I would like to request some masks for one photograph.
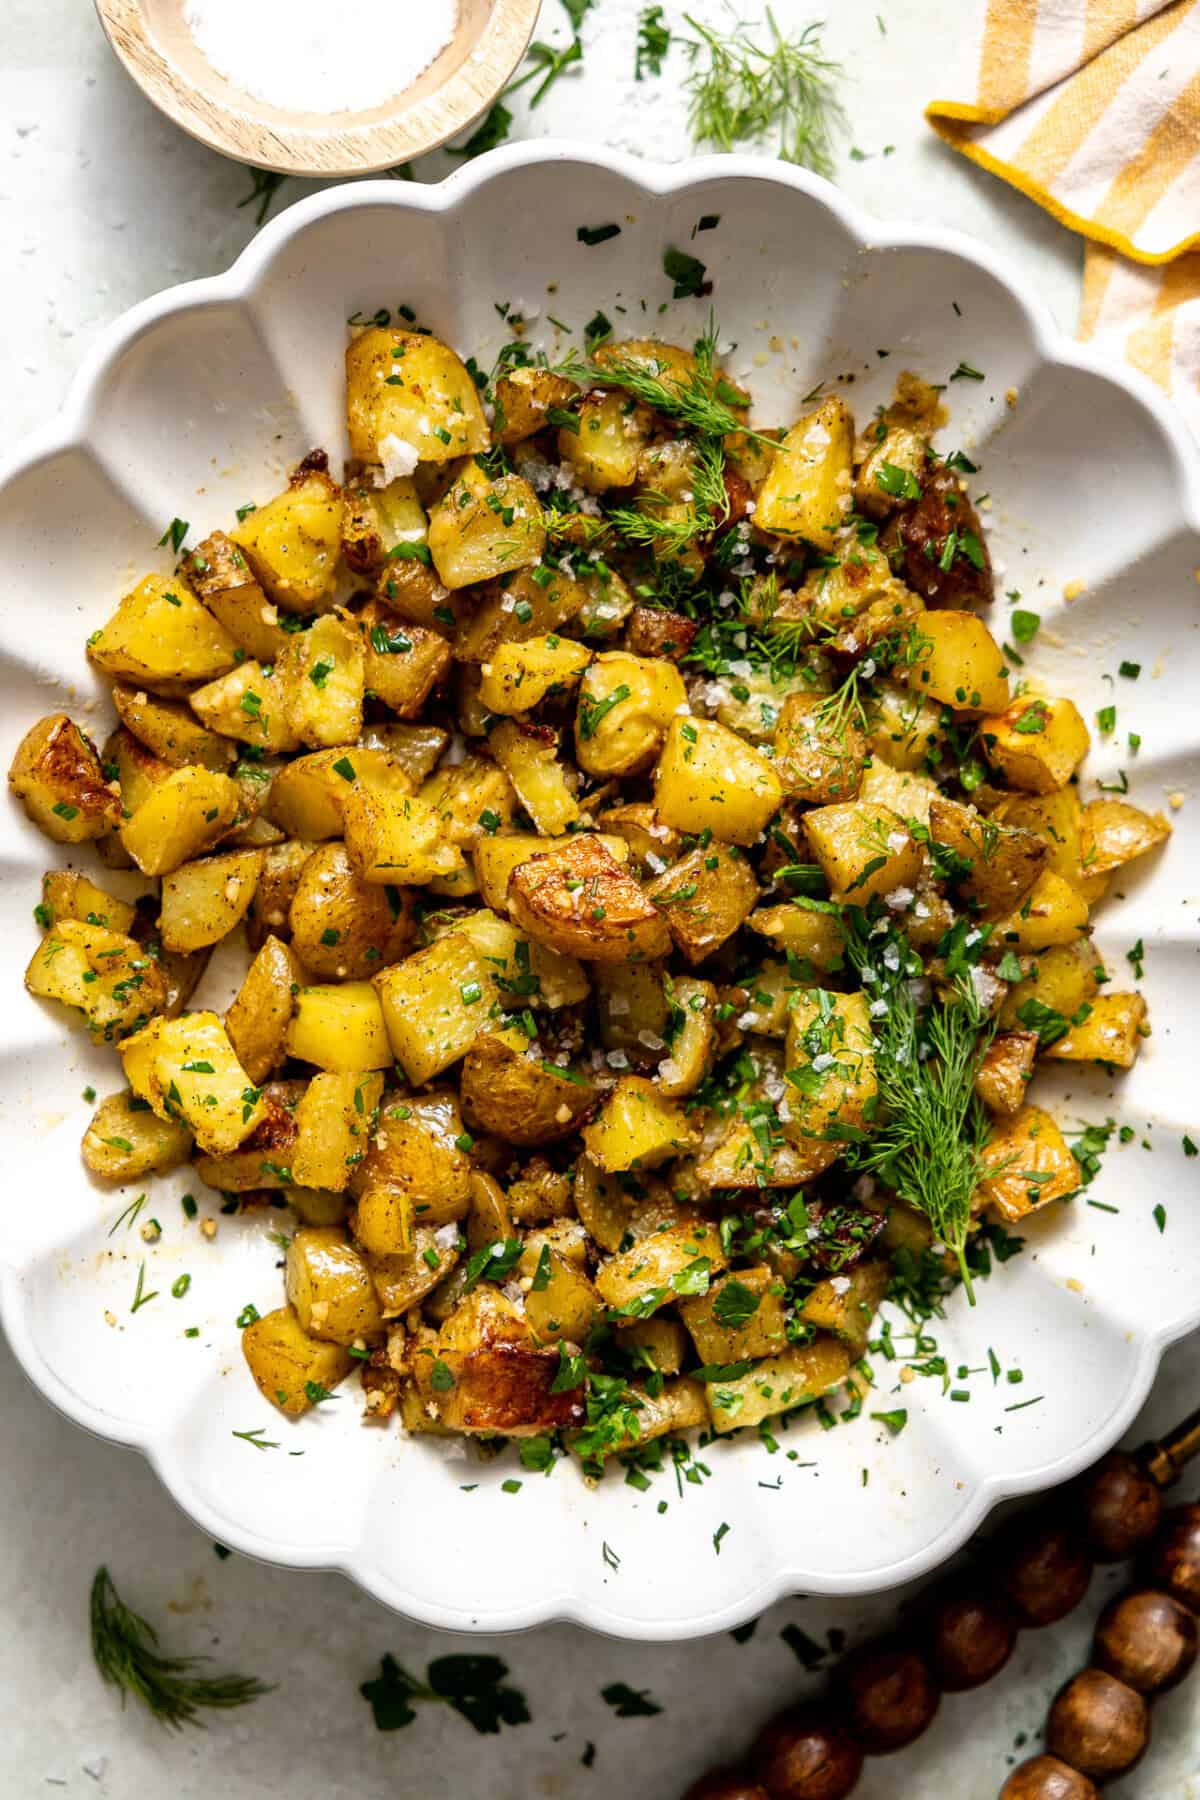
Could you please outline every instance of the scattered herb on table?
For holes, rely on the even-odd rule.
[[[161,1652],[157,1631],[122,1601],[105,1566],[95,1573],[90,1594],[90,1626],[93,1657],[103,1680],[121,1691],[123,1705],[128,1694],[142,1701],[161,1723],[176,1730],[187,1724],[204,1724],[199,1715],[203,1709],[228,1709],[242,1706],[272,1690],[257,1679],[234,1674],[208,1675],[201,1672],[206,1658],[199,1656],[173,1657]]]
[[[756,41],[753,33],[764,28],[739,20],[723,32],[685,13],[686,22],[697,36],[682,40],[692,66],[683,83],[689,104],[689,125],[694,143],[728,151],[743,143],[760,143],[774,135],[778,157],[828,176],[833,170],[833,138],[843,118],[835,87],[842,67],[823,53],[819,24],[811,24],[796,36],[784,35],[768,7],[765,44]]]
[[[429,1663],[425,1683],[417,1680],[401,1667],[390,1653],[382,1655],[379,1675],[360,1685],[360,1692],[371,1706],[376,1727],[383,1732],[401,1729],[417,1718],[416,1706],[422,1703],[439,1703],[448,1705],[482,1734],[498,1734],[504,1725],[515,1727],[532,1719],[524,1694],[505,1683],[509,1667],[500,1659],[491,1655],[455,1654],[438,1658]]]

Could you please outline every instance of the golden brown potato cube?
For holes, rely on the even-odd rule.
[[[897,770],[920,770],[932,758],[936,760],[944,733],[941,707],[895,680],[884,677],[873,683],[868,708],[868,747],[873,757]]]
[[[288,724],[300,742],[318,748],[353,744],[361,734],[365,662],[362,638],[353,622],[328,613],[317,619],[307,632],[293,634],[278,667],[284,694]]]
[[[194,1134],[199,1150],[221,1156],[243,1144],[266,1114],[260,1091],[252,1084],[238,1060],[221,1019],[212,1011],[197,1011],[175,1020],[157,1018],[121,1045],[121,1053],[129,1086],[152,1106],[159,1117],[184,1123]]]
[[[1075,1062],[1095,1062],[1119,1068],[1130,1068],[1137,1059],[1143,1040],[1150,1033],[1146,1023],[1147,1007],[1142,995],[1132,992],[1103,992],[1092,1001],[1085,1017],[1077,1021],[1072,1019],[1069,1030],[1044,1050],[1047,1059]]]
[[[480,1033],[467,1050],[461,1076],[462,1103],[469,1126],[520,1146],[548,1144],[572,1133],[598,1098],[593,1084],[582,1074],[549,1058],[531,1043],[522,1026]]]
[[[889,425],[881,421],[856,474],[854,486],[854,504],[859,511],[873,518],[883,518],[905,503],[921,498],[921,478],[925,471],[929,447],[927,434],[908,424]]]
[[[799,1310],[802,1319],[824,1331],[829,1331],[847,1344],[853,1356],[860,1357],[866,1349],[871,1325],[888,1288],[891,1274],[890,1265],[886,1262],[866,1260],[858,1263],[850,1271],[821,1279],[808,1295]]]
[[[287,834],[311,844],[324,839],[341,837],[343,828],[343,803],[348,787],[356,782],[385,793],[406,794],[412,791],[412,781],[398,759],[383,748],[354,745],[347,749],[335,748],[300,756],[286,763],[274,776],[266,805],[267,817]]]
[[[819,807],[804,817],[803,825],[813,856],[827,879],[835,902],[865,906],[870,898],[917,885],[922,869],[922,850],[909,833],[905,820],[889,807],[869,800]]]
[[[573,382],[548,370],[518,367],[505,372],[494,384],[495,434],[498,442],[505,445],[517,444],[543,430],[549,424],[548,415],[552,409],[568,409],[578,396],[578,390]]]
[[[488,732],[488,748],[509,779],[521,803],[539,833],[550,837],[562,834],[579,816],[579,807],[558,752],[558,736],[552,727],[509,719],[495,726]]]
[[[266,848],[258,885],[246,922],[247,941],[252,950],[260,949],[270,934],[285,938],[289,931],[289,913],[290,903],[304,865],[314,848],[312,843],[287,842]]]
[[[286,1036],[304,971],[291,947],[271,934],[257,952],[225,1017],[226,1029],[237,1056],[252,1082],[261,1085],[283,1060],[286,1048]]]
[[[624,651],[604,651],[597,656],[582,680],[575,726],[576,757],[581,768],[594,775],[626,776],[647,770],[661,750],[671,721],[688,707],[682,678],[671,662],[654,660]]]
[[[748,926],[814,970],[827,973],[839,970],[844,964],[845,939],[836,913],[823,911],[808,904],[805,895],[760,909],[751,914],[747,922]]]
[[[375,602],[370,602],[358,616],[364,640],[364,686],[402,719],[418,719],[431,693],[445,681],[451,667],[451,650],[443,635],[422,625],[401,621]]]
[[[413,1247],[407,1252],[367,1256],[368,1265],[385,1319],[401,1315],[418,1303],[454,1270],[462,1255],[463,1240],[452,1228],[417,1225],[413,1230]]]
[[[104,927],[118,933],[129,934],[135,918],[135,907],[94,884],[88,877],[74,870],[48,871],[43,877],[41,905],[34,911],[38,923],[44,931],[57,921],[69,919]]]
[[[997,946],[1022,953],[1043,951],[1052,947],[1074,944],[1087,932],[1088,910],[1087,902],[1074,886],[1050,870],[1044,870],[1019,908],[997,924],[991,942]]]
[[[192,1135],[180,1124],[158,1118],[145,1102],[125,1090],[101,1099],[82,1141],[82,1158],[90,1172],[103,1179],[118,1182],[131,1181],[145,1175],[163,1173],[186,1161],[192,1149]]]
[[[347,1189],[353,1169],[366,1158],[375,1113],[383,1091],[383,1076],[377,1073],[325,1071],[314,1076],[299,1100],[295,1110],[297,1133],[291,1161],[293,1180],[300,1186],[335,1192]]]
[[[1039,1041],[1037,1032],[1019,1030],[1002,1032],[993,1038],[981,1060],[974,1083],[975,1092],[991,1113],[1009,1117],[1018,1111],[1025,1099],[1028,1084],[1032,1077]]]
[[[651,1368],[664,1375],[677,1375],[682,1368],[689,1342],[687,1333],[678,1319],[659,1314],[647,1319],[633,1322],[622,1327],[621,1348],[639,1366]]]
[[[655,1055],[660,1048],[669,1025],[671,1011],[666,992],[663,966],[660,962],[637,963],[622,962],[596,965],[593,973],[600,1043],[608,1050],[621,1050],[631,1053],[636,1062]]]
[[[675,946],[693,963],[697,963],[717,949],[748,919],[759,897],[759,889],[749,862],[736,848],[712,839],[706,847],[692,850],[648,887],[647,894],[665,914]]]
[[[661,1306],[707,1290],[711,1278],[725,1268],[726,1260],[719,1234],[711,1225],[699,1220],[666,1227],[643,1238],[626,1251],[618,1253],[600,1267],[595,1284],[606,1306],[631,1318],[645,1318]]]
[[[505,475],[494,481],[474,462],[465,465],[441,500],[431,509],[428,541],[438,578],[451,591],[539,563],[545,547],[546,531],[542,509],[532,487],[518,475]]]
[[[641,658],[679,660],[690,648],[699,630],[699,623],[678,613],[659,607],[635,606],[631,612],[626,629],[626,647],[632,654]]]
[[[454,640],[454,655],[459,661],[482,664],[489,661],[501,644],[523,642],[557,632],[580,614],[589,597],[587,588],[556,565],[546,563],[520,570],[510,579],[502,578],[484,590],[469,613],[461,621]]]
[[[1122,800],[1103,798],[1089,803],[1082,811],[1082,862],[1087,875],[1105,875],[1143,855],[1170,836],[1172,828],[1161,813],[1150,814]]]
[[[506,912],[508,908],[508,884],[514,868],[534,857],[566,849],[584,834],[571,834],[553,838],[540,837],[533,834],[508,831],[502,834],[481,837],[472,845],[472,857],[483,901],[494,912]],[[628,863],[629,847],[623,839],[615,835],[606,835],[598,839],[620,864]]]
[[[57,1000],[79,1011],[92,1037],[111,1043],[138,1029],[163,1006],[167,987],[156,961],[131,937],[80,921],[63,920],[51,927],[33,954],[24,976],[27,990],[38,997]]]
[[[361,881],[369,884],[422,886],[436,879],[452,876],[464,867],[462,852],[445,836],[443,819],[431,804],[415,796],[377,789],[360,782],[350,785],[341,803],[346,850]]]
[[[854,426],[849,411],[839,398],[830,398],[799,420],[785,436],[759,493],[754,520],[759,530],[806,539],[820,550],[832,551],[836,531],[849,507]]]
[[[835,1163],[841,1153],[838,1143],[805,1137],[792,1144],[784,1140],[779,1124],[761,1117],[753,1121],[738,1119],[716,1146],[695,1165],[695,1180],[701,1190],[792,1188],[811,1180]]]
[[[671,1018],[666,1031],[668,1054],[656,1071],[656,1082],[661,1093],[672,1098],[681,1098],[693,1093],[705,1077],[716,1050],[715,1012],[717,1004],[716,990],[712,983],[678,975],[669,983],[668,992],[671,1005]]]
[[[807,1345],[795,1346],[759,1362],[746,1376],[706,1385],[706,1394],[713,1430],[723,1432],[759,1424],[764,1419],[814,1401],[841,1384],[849,1375],[853,1358],[848,1345],[831,1335],[819,1336]]]
[[[393,723],[370,725],[364,732],[364,745],[385,752],[414,785],[419,785],[431,775],[449,741],[449,733],[440,726],[427,724]]]
[[[445,1090],[417,1097],[393,1093],[384,1099],[363,1160],[351,1170],[350,1188],[361,1200],[374,1190],[391,1190],[405,1197],[412,1220],[421,1225],[441,1226],[465,1218],[470,1203],[472,1171],[469,1153],[460,1146],[464,1133],[457,1095]],[[387,1208],[381,1205],[366,1210],[383,1216]]]
[[[631,853],[639,874],[663,874],[682,852],[684,836],[659,822],[652,805],[644,801],[606,809],[597,821],[611,837],[623,840],[625,858]]]
[[[166,875],[213,846],[235,821],[241,805],[240,789],[230,777],[194,765],[171,772],[166,779],[155,785],[120,830],[121,841],[141,871],[151,876]]]
[[[392,1056],[379,997],[371,983],[355,981],[332,985],[303,986],[295,996],[295,1010],[286,1030],[287,1054],[331,1072],[355,1072],[389,1067]]]
[[[617,1082],[592,1123],[583,1128],[583,1139],[589,1154],[602,1170],[609,1173],[652,1166],[695,1149],[699,1136],[681,1105],[666,1096],[650,1081],[634,1076],[623,1076]]]
[[[408,1256],[413,1251],[415,1240],[415,1223],[412,1196],[408,1187],[387,1183],[369,1185],[359,1196],[349,1217],[356,1240],[370,1257]]]
[[[858,792],[867,752],[865,736],[853,717],[841,718],[834,712],[830,697],[795,691],[785,699],[774,736],[776,767],[790,796],[814,805],[854,799]]]
[[[112,700],[122,724],[156,756],[173,768],[196,762],[212,770],[225,770],[234,757],[234,748],[213,732],[204,728],[181,702],[162,699],[143,690],[116,683],[112,691]]]
[[[708,1424],[708,1410],[703,1385],[687,1377],[666,1382],[658,1392],[652,1394],[646,1384],[634,1381],[626,1391],[625,1402],[617,1418],[619,1428],[612,1437],[590,1446],[583,1466],[589,1474],[592,1461],[601,1463],[611,1456],[634,1449],[659,1437],[691,1431]]]
[[[787,1346],[784,1284],[770,1267],[763,1266],[735,1271],[713,1284],[704,1295],[680,1301],[679,1312],[703,1365],[727,1364],[746,1358],[756,1359],[783,1351]]]
[[[262,663],[273,664],[286,644],[286,634],[276,609],[252,573],[243,552],[225,532],[216,530],[183,557],[183,566],[196,594],[236,643],[251,657]]]
[[[786,1057],[787,1097],[780,1105],[786,1135],[794,1141],[837,1137],[839,1129],[860,1130],[866,1126],[877,1089],[873,1033],[871,1028],[868,996],[864,993],[843,994],[820,990],[799,993],[792,1005],[788,1028]]]
[[[1086,724],[1072,702],[1062,698],[1052,699],[1026,695],[998,714],[989,706],[990,716],[981,721],[980,740],[988,760],[1012,786],[1037,794],[1048,794],[1065,787],[1091,745]]]
[[[355,336],[346,349],[347,413],[352,455],[364,462],[382,464],[387,477],[411,474],[419,462],[439,464],[489,449],[491,437],[475,381],[459,357],[447,345],[430,335],[389,327],[373,327]]]
[[[443,830],[448,840],[462,848],[473,846],[484,833],[492,834],[510,824],[515,805],[515,795],[509,777],[494,763],[484,756],[468,755],[461,762],[436,772],[419,789],[419,798],[433,807],[443,821]]]
[[[928,823],[932,841],[952,852],[950,883],[966,898],[974,901],[984,915],[1004,914],[1013,910],[1028,893],[1048,859],[1048,842],[1033,832],[981,816],[974,808],[939,796],[932,801]]]
[[[88,655],[94,664],[112,677],[172,693],[184,692],[194,682],[210,680],[235,665],[237,646],[225,628],[201,605],[183,577],[149,575],[120,600],[116,611],[103,627],[88,640]]]
[[[417,1352],[413,1370],[427,1405],[435,1405],[440,1420],[467,1435],[525,1437],[582,1423],[583,1407],[579,1390],[556,1392],[554,1386],[561,1360],[557,1346],[538,1346],[526,1326],[525,1336],[518,1340],[502,1338],[468,1349],[441,1348],[437,1361],[445,1372],[440,1386],[429,1388],[430,1373],[437,1365]]]
[[[254,1320],[242,1333],[242,1347],[246,1362],[261,1393],[287,1415],[299,1415],[321,1401],[350,1371],[355,1361],[340,1344],[325,1342],[304,1332],[292,1305],[285,1305]]]
[[[313,975],[330,980],[367,979],[403,956],[414,940],[416,929],[410,892],[397,886],[364,883],[358,876],[343,843],[321,844],[304,863],[289,909],[290,938],[297,958]]]
[[[487,1026],[490,1007],[495,996],[492,971],[473,941],[456,932],[419,951],[375,978],[392,1052],[414,1086],[420,1086],[464,1056],[477,1034]]]
[[[578,428],[560,427],[557,441],[559,458],[570,465],[578,484],[594,494],[632,485],[638,475],[639,457],[649,432],[649,418],[643,409],[631,408],[627,395],[616,390],[584,399],[573,409]]]
[[[243,918],[253,898],[262,864],[263,851],[241,850],[184,864],[162,877],[160,926],[163,944],[170,950],[188,953],[213,945],[227,936]]]
[[[1077,788],[1071,785],[1046,795],[1006,794],[990,809],[989,816],[1001,824],[1032,833],[1041,839],[1046,848],[1045,866],[1082,889],[1082,825],[1083,811]]]
[[[581,836],[563,847],[516,866],[508,881],[508,908],[515,924],[551,948],[584,961],[646,960],[666,955],[672,942],[666,919],[599,839]]]
[[[334,1227],[304,1227],[295,1232],[288,1248],[286,1262],[286,1294],[302,1330],[310,1337],[347,1347],[382,1335],[383,1319],[367,1266],[342,1229]]]
[[[515,716],[534,710],[546,699],[563,696],[579,681],[594,653],[582,645],[553,633],[542,637],[499,644],[482,667],[480,701],[489,711],[505,716]]]
[[[329,476],[325,459],[317,452],[294,470],[286,490],[247,515],[232,535],[269,599],[294,612],[321,612],[335,580],[340,552],[344,503],[341,491]]]
[[[940,794],[937,783],[929,776],[912,771],[892,769],[886,763],[872,762],[864,771],[858,797],[859,802],[883,804],[906,820],[913,819],[927,825],[933,800]]]
[[[707,831],[728,844],[752,845],[782,802],[783,790],[774,766],[742,739],[716,721],[676,715],[668,728],[665,744],[654,774],[656,810],[664,823],[681,831],[699,835]]]
[[[265,667],[256,661],[250,660],[191,693],[190,703],[195,713],[212,731],[271,753],[293,750],[300,744],[288,717],[288,694],[281,670],[278,666]]]
[[[604,1251],[612,1253],[619,1249],[629,1230],[633,1212],[633,1203],[618,1180],[602,1171],[590,1156],[582,1155],[576,1165],[573,1195],[576,1211],[590,1238]]]
[[[427,518],[414,483],[410,478],[402,476],[378,486],[352,485],[344,489],[345,505],[342,526],[342,554],[347,564],[358,574],[376,574],[394,560],[406,560],[405,552],[413,547],[423,547],[427,529]]]
[[[920,655],[907,672],[912,691],[961,712],[995,714],[1009,704],[1008,676],[1003,652],[982,620],[973,611],[935,610],[922,615],[919,628],[921,640]],[[985,730],[990,728],[991,720],[985,722]]]
[[[1030,999],[1038,1003],[1036,1010],[1047,1008],[1069,1019],[1098,993],[1103,968],[1091,941],[1075,939],[1072,943],[1040,951],[1035,960],[1024,963],[1024,976],[1010,988],[998,1014],[1001,1030],[1013,1030],[1022,1024],[1021,1010]]]
[[[983,1155],[984,1166],[996,1171],[980,1182],[976,1198],[976,1207],[992,1209],[1006,1225],[1016,1223],[1025,1216],[1075,1192],[1081,1183],[1078,1166],[1056,1122],[1040,1107],[1025,1105],[1013,1117],[996,1121]]]
[[[64,713],[57,713],[42,719],[24,735],[10,766],[9,782],[13,792],[21,799],[32,822],[57,843],[79,843],[118,829],[121,822],[121,794],[117,784],[106,779],[95,746]]]
[[[292,1188],[291,1160],[297,1135],[295,1108],[306,1084],[302,1081],[271,1081],[261,1091],[263,1113],[253,1131],[237,1148],[217,1155],[198,1153],[193,1160],[198,1177],[220,1192],[241,1193],[269,1190],[306,1195],[311,1191]],[[312,1215],[311,1206],[302,1203],[297,1206],[298,1215],[307,1222],[334,1223],[341,1214],[326,1212],[318,1219]],[[340,1197],[331,1195],[327,1197],[341,1205]]]
[[[600,1308],[598,1295],[586,1274],[544,1241],[528,1243],[519,1260],[515,1274],[525,1291],[525,1318],[539,1342],[567,1341],[582,1345]]]
[[[513,925],[483,907],[447,921],[445,929],[437,925],[427,925],[438,937],[456,930],[472,940],[488,967],[500,1004],[510,1010],[522,1010],[527,1006],[552,1010],[582,1002],[590,993],[590,983],[581,963],[524,937]]]

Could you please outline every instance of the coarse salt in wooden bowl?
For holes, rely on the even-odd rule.
[[[339,48],[358,37],[358,77],[347,85],[346,62],[330,71],[329,101],[339,105],[341,94],[353,95],[352,104],[312,111],[313,63],[296,70],[300,106],[282,105],[287,87],[286,58],[296,59],[295,33],[283,32],[270,68],[261,71],[267,99],[256,92],[249,43],[245,44],[246,68],[224,59],[225,73],[203,52],[204,22],[213,18],[213,0],[95,0],[99,17],[115,53],[146,97],[186,132],[214,149],[241,162],[287,174],[335,178],[386,170],[439,146],[471,124],[495,101],[525,52],[539,11],[539,0],[458,0],[448,40],[423,70],[414,74],[404,55],[411,20],[399,13],[358,21],[328,9],[338,20]],[[388,62],[393,65],[396,91],[381,97]],[[365,75],[383,63],[385,76],[372,85]]]

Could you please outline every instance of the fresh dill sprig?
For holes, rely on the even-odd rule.
[[[607,521],[629,545],[653,550],[657,555],[676,557],[712,529],[712,519],[692,506],[675,517],[654,509],[666,505],[665,496],[648,491],[641,498],[647,505],[613,508],[607,515]]]
[[[928,1217],[939,1240],[955,1253],[970,1304],[975,1299],[966,1255],[973,1194],[986,1171],[981,1154],[988,1135],[988,1116],[973,1087],[979,1064],[995,1030],[967,978],[958,980],[954,999],[933,998],[920,1007],[909,983],[923,969],[904,939],[891,932],[873,937],[850,924],[847,934],[848,951],[871,998],[887,1006],[875,1020],[878,1124],[866,1141],[849,1145],[847,1160],[852,1167],[880,1176],[904,1202]]]
[[[107,1569],[101,1566],[93,1579],[90,1597],[90,1627],[93,1656],[103,1680],[121,1690],[123,1706],[128,1693],[141,1700],[163,1725],[179,1730],[184,1724],[205,1724],[198,1714],[203,1708],[228,1709],[244,1705],[272,1690],[256,1679],[234,1674],[211,1676],[196,1673],[205,1657],[169,1657],[159,1651],[157,1631],[121,1601]]]
[[[236,204],[238,210],[251,206],[255,207],[255,225],[260,228],[265,221],[278,191],[289,178],[286,174],[270,170],[248,168],[246,172],[252,179],[252,189]]]
[[[613,355],[600,361],[573,355],[557,366],[557,372],[587,387],[620,388],[644,404],[673,419],[700,437],[717,438],[739,433],[777,448],[778,440],[750,430],[739,415],[743,396],[715,372],[714,361],[716,329],[713,323],[695,345],[695,368],[685,378],[664,363],[637,361]]]
[[[833,167],[833,137],[843,117],[835,89],[842,67],[823,53],[820,23],[810,24],[799,36],[785,37],[768,7],[765,18],[769,36],[765,48],[751,35],[762,28],[737,19],[725,35],[687,14],[683,15],[697,38],[682,40],[693,65],[683,84],[689,96],[689,124],[694,142],[729,151],[744,142],[760,142],[777,130],[779,158],[829,176]]]

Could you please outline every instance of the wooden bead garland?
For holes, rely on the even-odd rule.
[[[1065,1498],[1019,1521],[990,1549],[990,1567],[945,1583],[926,1600],[913,1633],[864,1646],[847,1657],[825,1702],[799,1704],[775,1716],[761,1731],[744,1766],[711,1771],[690,1788],[684,1800],[848,1800],[859,1780],[866,1755],[887,1755],[912,1743],[931,1724],[943,1695],[981,1686],[1008,1662],[1018,1629],[1051,1626],[1082,1602],[1096,1562],[1115,1562],[1140,1553],[1142,1582],[1109,1601],[1096,1626],[1092,1664],[1065,1682],[1050,1707],[1045,1734],[1047,1750],[1011,1770],[999,1800],[1098,1800],[1098,1784],[1135,1766],[1150,1739],[1149,1700],[1183,1680],[1197,1660],[1200,1605],[1200,1504],[1163,1510],[1161,1492],[1200,1449],[1200,1411],[1159,1444],[1148,1445],[1136,1456],[1112,1452]]]

